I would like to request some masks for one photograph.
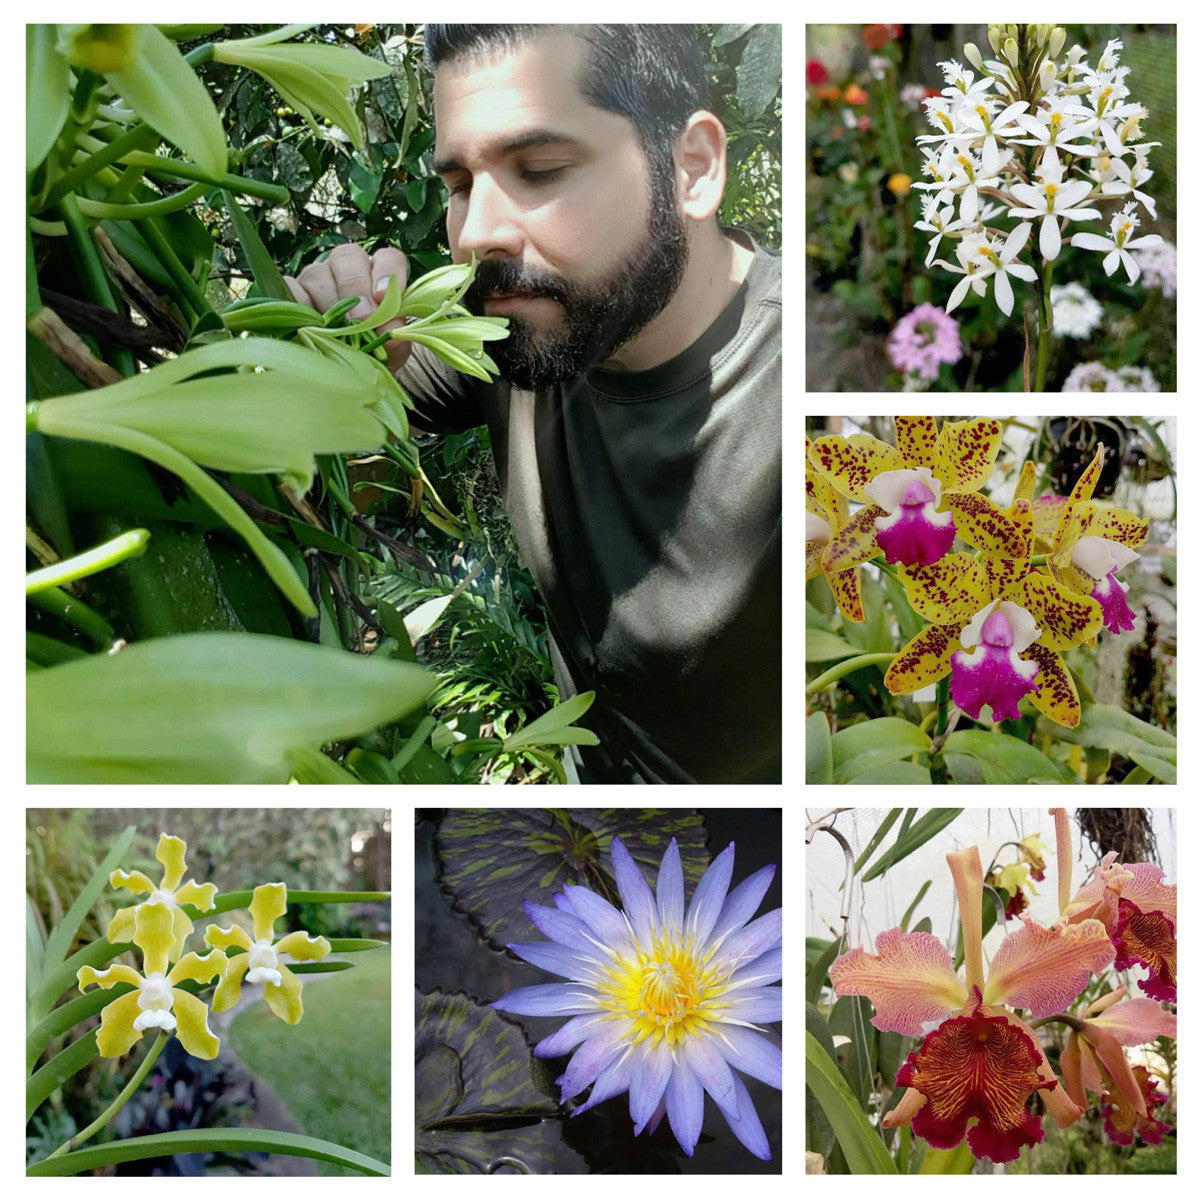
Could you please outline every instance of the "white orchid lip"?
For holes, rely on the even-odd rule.
[[[930,490],[932,495],[928,502],[936,506],[940,503],[942,484],[927,467],[883,471],[868,482],[863,489],[870,499],[890,514],[895,512],[901,505],[911,482],[920,482]]]
[[[984,624],[994,612],[1000,611],[1007,620],[1012,631],[1012,648],[1018,655],[1040,637],[1041,631],[1028,611],[1007,600],[992,602],[976,613],[962,630],[958,639],[965,650],[979,645],[983,640],[982,632]]]
[[[137,1002],[140,1013],[133,1023],[134,1030],[142,1031],[148,1028],[159,1028],[165,1031],[176,1029],[177,1022],[172,1010],[173,1004],[172,986],[168,978],[161,972],[153,972],[140,981]]]
[[[269,983],[279,987],[282,981],[282,976],[278,969],[279,962],[277,952],[273,949],[269,939],[261,939],[253,944],[248,952],[249,966],[246,976],[247,983]]]
[[[826,544],[832,539],[832,530],[828,522],[810,510],[806,510],[806,541],[813,541]]]
[[[1140,557],[1137,553],[1120,543],[1102,537],[1089,535],[1079,538],[1071,550],[1070,563],[1095,579],[1102,580],[1111,573],[1119,570]]]

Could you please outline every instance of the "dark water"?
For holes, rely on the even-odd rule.
[[[730,1173],[771,1174],[781,1172],[783,1150],[781,1092],[743,1076],[767,1136],[774,1159],[762,1163],[741,1145],[710,1098],[706,1098],[704,1129],[691,1160],[678,1148],[665,1117],[653,1136],[634,1137],[627,1095],[617,1096],[574,1119],[552,1118],[548,1124],[555,1127],[553,1173]],[[415,832],[415,982],[418,992],[463,992],[484,1005],[516,987],[555,982],[557,977],[489,947],[440,886],[433,839],[439,812],[431,809],[418,821]],[[701,810],[709,833],[709,856],[714,856],[732,841],[737,844],[731,887],[768,863],[777,864],[776,875],[756,916],[781,905],[781,810]],[[531,1046],[561,1026],[566,1018],[509,1017],[523,1027]],[[554,1062],[542,1081],[555,1100],[558,1090],[550,1083],[566,1064],[567,1058]]]

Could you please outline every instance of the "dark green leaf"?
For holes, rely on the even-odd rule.
[[[833,780],[833,757],[831,737],[828,719],[824,713],[817,712],[809,715],[806,720],[806,785],[831,784]]]
[[[782,81],[782,41],[781,26],[777,24],[762,24],[755,27],[750,34],[736,70],[738,106],[746,117],[752,120],[763,113],[779,91]]]
[[[222,196],[227,214],[230,218],[236,236],[246,258],[255,283],[262,294],[278,300],[291,300],[292,296],[272,256],[263,243],[254,224],[242,209],[237,199],[227,190],[222,190]]]

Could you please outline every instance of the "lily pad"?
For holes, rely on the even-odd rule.
[[[462,994],[416,993],[415,1043],[415,1153],[419,1170],[448,1174],[495,1173],[508,1170],[548,1173],[571,1169],[560,1160],[562,1155],[572,1153],[562,1145],[558,1106],[532,1083],[530,1049],[520,1028],[491,1008],[483,1007]]]
[[[653,887],[662,856],[673,836],[677,841],[689,895],[708,866],[707,832],[696,810],[606,809],[451,809],[441,818],[435,841],[443,885],[495,949],[504,949],[509,943],[543,939],[524,914],[524,900],[548,906],[566,883],[588,886],[619,905],[610,854],[613,834],[618,835]]]

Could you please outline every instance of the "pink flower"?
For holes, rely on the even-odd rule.
[[[998,606],[984,608],[964,627],[960,635],[961,645],[971,651],[959,650],[952,654],[951,696],[955,704],[975,720],[979,719],[981,707],[986,704],[991,707],[993,720],[1019,719],[1018,701],[1026,694],[1039,691],[1041,686],[1033,682],[1041,669],[1036,662],[1018,657],[1038,638],[1041,632],[1028,612],[1009,601],[1001,601]]]
[[[940,308],[926,302],[905,315],[892,330],[887,343],[888,356],[894,366],[904,372],[910,372],[926,380],[936,380],[941,363],[954,364],[962,357],[963,351],[957,322]]]
[[[830,77],[827,69],[819,59],[809,59],[806,64],[806,83],[811,86],[819,86],[826,83]]]

